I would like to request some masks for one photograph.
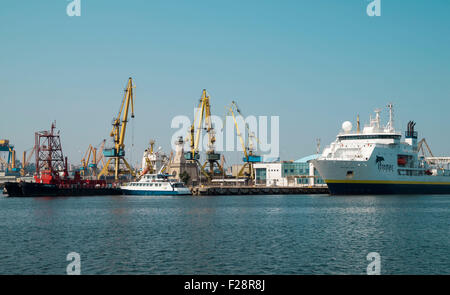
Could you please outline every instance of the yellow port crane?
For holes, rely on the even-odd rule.
[[[190,152],[185,153],[185,158],[188,160],[197,162],[203,175],[209,180],[213,178],[215,174],[214,170],[216,166],[222,175],[223,173],[223,168],[220,164],[220,154],[215,152],[215,140],[216,142],[214,127],[213,129],[211,118],[211,112],[210,97],[207,93],[206,89],[203,89],[202,93],[194,120],[190,128],[189,136],[190,144]],[[208,135],[208,149],[206,153],[207,159],[202,166],[199,162],[199,145],[201,130],[204,129]],[[205,170],[206,164],[209,164],[209,171]],[[197,130],[195,130],[195,126],[197,123]]]
[[[236,117],[235,112],[239,114],[242,118],[243,116],[236,102],[232,100],[231,107],[226,107],[227,113],[232,115],[237,134],[240,140],[242,148],[244,152],[244,156],[243,158],[244,164],[238,173],[237,177],[245,177],[251,180],[255,180],[255,175],[253,165],[254,163],[261,162],[261,156],[255,155],[255,144],[253,143],[253,139],[259,142],[259,141],[253,132],[249,128],[248,124],[245,124],[248,134],[248,140],[246,145],[243,135],[240,131]]]
[[[119,178],[119,175],[130,174],[135,178],[135,172],[128,163],[125,158],[125,143],[124,143],[129,111],[130,106],[131,104],[131,118],[134,118],[134,106],[133,85],[132,78],[130,77],[127,84],[118,115],[113,120],[113,127],[110,136],[112,137],[114,144],[114,148],[103,149],[103,156],[108,159],[98,176],[99,180],[103,176],[107,176],[114,175],[116,182]],[[125,168],[121,168],[121,164],[125,164]],[[109,169],[111,164],[113,164],[113,168]]]
[[[103,152],[106,141],[106,139],[104,139],[101,143],[99,149],[94,148],[93,153],[93,159],[92,164],[95,164],[95,167],[98,169],[100,161],[102,164],[101,168],[102,167],[105,165]],[[99,156],[96,155],[101,155]]]
[[[3,139],[4,140],[0,140],[0,152],[7,152],[8,154],[8,159],[6,162],[3,158],[1,161],[2,162],[7,173],[11,172],[16,173],[14,172],[19,172],[19,170],[16,166],[16,154],[14,149],[14,145],[10,144],[9,140]]]
[[[20,175],[23,176],[25,176],[26,172],[26,167],[28,166],[32,156],[33,156],[36,147],[34,146],[31,150],[31,151],[28,156],[28,158],[26,155],[27,151],[24,151],[23,154],[22,167],[20,171]]]
[[[84,156],[81,161],[82,167],[81,166],[81,171],[83,175],[89,170],[93,176],[96,176],[98,172],[98,165],[101,160],[103,164],[104,167],[103,155],[103,151],[106,140],[104,139],[100,145],[100,149],[98,153],[98,148],[94,147],[90,144],[84,155]],[[97,157],[98,154],[100,153],[100,157]],[[92,160],[90,163],[91,156],[92,154]]]
[[[82,167],[82,171],[84,172],[88,169],[88,165],[90,160],[91,154],[93,153],[93,149],[94,149],[90,143],[89,146],[84,155],[81,161]],[[86,158],[87,156],[87,160]]]

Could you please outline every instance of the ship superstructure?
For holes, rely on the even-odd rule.
[[[140,177],[148,173],[150,174],[155,173],[163,173],[167,166],[169,160],[165,154],[161,152],[161,147],[156,151],[154,151],[154,147],[155,141],[151,139],[150,144],[150,148],[145,150],[143,156],[141,164],[141,172]]]
[[[450,172],[449,168],[450,158],[439,157],[441,163],[418,153],[423,147],[424,140],[418,142],[418,134],[415,130],[415,124],[412,120],[408,123],[404,141],[401,140],[402,134],[394,129],[393,106],[389,103],[389,121],[384,127],[381,123],[380,109],[375,110],[375,117],[370,119],[370,123],[361,130],[358,115],[356,132],[352,130],[353,126],[349,121],[344,122],[341,131],[334,142],[324,150],[320,157],[312,162],[327,184],[331,194],[435,194],[450,193]]]

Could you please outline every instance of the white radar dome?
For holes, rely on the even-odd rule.
[[[352,130],[352,123],[349,121],[345,121],[344,123],[343,121],[342,128],[345,132],[348,132]]]

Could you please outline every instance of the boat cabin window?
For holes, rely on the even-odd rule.
[[[399,167],[408,167],[412,168],[414,167],[414,163],[413,156],[411,155],[404,155],[400,154],[398,155],[397,156],[397,163]]]
[[[352,135],[346,136],[348,135],[344,135],[337,137],[341,140],[353,140],[372,139],[400,139],[401,137],[401,135],[386,134],[373,134],[371,135]]]

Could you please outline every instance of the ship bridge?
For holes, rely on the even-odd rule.
[[[351,122],[347,121],[342,124],[342,128],[335,141],[323,151],[321,158],[325,159],[344,160],[365,161],[369,159],[375,147],[396,145],[400,144],[400,142],[402,135],[394,129],[393,116],[393,108],[392,104],[389,104],[389,120],[386,125],[382,125],[380,115],[381,109],[375,109],[375,117],[370,116],[370,121],[361,131],[359,117],[357,115],[357,126],[356,130],[352,130],[353,127]]]
[[[402,135],[395,133],[391,134],[351,134],[339,135],[338,138],[340,140],[358,140],[377,139],[389,139],[400,140]]]
[[[351,122],[347,121],[342,124],[342,130],[337,137],[338,141],[361,140],[370,140],[371,143],[385,143],[383,144],[398,143],[401,138],[401,134],[395,131],[393,124],[393,113],[392,104],[388,105],[389,111],[389,120],[386,126],[382,126],[380,116],[381,109],[375,109],[375,118],[370,117],[370,123],[364,126],[363,130],[361,131],[359,119],[359,115],[357,118],[357,128],[356,132],[352,132],[352,126]]]

